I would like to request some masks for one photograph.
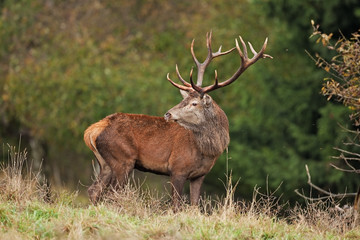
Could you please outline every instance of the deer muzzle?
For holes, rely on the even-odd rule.
[[[171,120],[172,115],[170,114],[172,113],[167,112],[166,114],[165,112],[164,119],[167,121]]]

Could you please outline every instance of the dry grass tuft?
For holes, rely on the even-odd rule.
[[[110,187],[102,197],[102,200],[104,204],[109,206],[114,209],[121,214],[125,214],[133,216],[148,217],[157,214],[163,214],[170,209],[170,203],[169,198],[164,195],[161,196],[152,190],[143,187],[143,183],[136,180],[135,181],[134,176],[131,178],[129,178],[126,184],[120,188],[114,188]]]
[[[307,202],[305,206],[302,206],[298,204],[290,210],[289,218],[293,224],[304,225],[308,226],[308,227],[320,232],[334,232],[340,234],[344,234],[355,229],[360,227],[360,221],[359,223],[358,213],[353,207],[345,205],[343,208],[339,208],[339,203],[329,198],[330,199],[319,201]]]
[[[16,151],[16,147],[9,146],[8,155],[8,161],[0,165],[0,189],[1,193],[0,197],[4,200],[8,200],[18,202],[37,200],[43,201],[49,197],[49,190],[45,182],[40,180],[41,178],[41,169],[37,172],[32,172],[32,162],[27,161],[27,151],[19,152]]]

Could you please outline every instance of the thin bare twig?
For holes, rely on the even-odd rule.
[[[342,156],[332,156],[333,159],[338,159],[342,160],[346,158],[348,161],[360,161],[360,158],[354,158]]]
[[[354,173],[360,173],[360,170],[359,169],[355,169],[354,167],[349,164],[347,165],[351,168],[353,169],[347,169],[341,168],[333,164],[330,164],[330,166],[331,166],[337,170],[345,172]]]
[[[322,188],[312,183],[309,169],[307,165],[305,165],[306,172],[307,174],[308,180],[307,182],[309,186],[315,189],[326,196],[314,198],[312,197],[308,197],[301,193],[300,193],[298,189],[295,190],[295,193],[307,200],[311,200],[312,201],[317,200],[321,200],[331,198],[340,198],[351,197],[355,197],[356,195],[356,193],[341,193],[335,194],[325,190]]]
[[[347,154],[356,156],[360,158],[360,154],[359,154],[352,152],[342,149],[335,147],[334,148],[334,149],[343,153],[346,153]]]

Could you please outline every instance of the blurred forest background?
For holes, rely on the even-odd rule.
[[[313,182],[324,188],[335,192],[354,191],[358,188],[358,176],[336,171],[329,166],[329,162],[337,162],[331,156],[338,154],[332,147],[341,147],[347,133],[338,126],[353,127],[348,116],[351,111],[339,103],[328,101],[320,92],[326,72],[317,68],[305,50],[313,54],[318,51],[325,57],[330,57],[326,51],[315,44],[315,39],[308,39],[312,32],[311,19],[320,25],[323,30],[339,37],[339,29],[347,37],[359,29],[360,17],[360,4],[358,0],[200,0],[147,0],[126,1],[112,0],[17,0],[0,0],[0,125],[1,161],[7,161],[7,144],[17,145],[21,136],[21,148],[27,148],[36,168],[43,158],[43,171],[53,185],[85,190],[85,185],[90,184],[93,170],[91,161],[94,157],[83,141],[83,131],[91,124],[114,112],[138,113],[161,116],[174,105],[181,101],[181,94],[165,80],[167,72],[175,78],[175,63],[179,65],[180,70],[185,77],[193,65],[190,50],[191,39],[196,38],[195,50],[200,60],[206,56],[205,36],[207,31],[213,30],[213,49],[223,44],[223,50],[235,46],[234,40],[240,34],[245,41],[250,41],[256,50],[260,49],[266,37],[270,37],[266,53],[274,56],[273,60],[261,60],[248,70],[233,85],[211,93],[213,97],[228,115],[231,139],[228,162],[224,153],[205,180],[204,189],[209,194],[222,194],[225,190],[221,179],[225,180],[226,168],[232,169],[233,179],[240,179],[236,196],[247,199],[251,198],[255,186],[265,188],[267,181],[270,189],[275,189],[282,183],[279,191],[285,200],[297,200],[294,189],[303,189],[307,192],[305,164],[309,165]],[[239,66],[239,57],[234,53],[217,60],[208,68],[204,85],[210,85],[213,80],[214,69],[218,70],[220,80],[232,75]]]

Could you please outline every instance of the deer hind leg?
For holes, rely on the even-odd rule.
[[[112,174],[111,185],[115,190],[121,189],[127,181],[130,173],[134,169],[136,160],[138,156],[136,145],[132,136],[130,136],[126,135],[113,136],[114,141],[109,142],[107,138],[103,139],[100,135],[99,144],[99,150],[102,154],[106,162],[112,170]]]
[[[94,151],[96,157],[100,166],[100,172],[95,181],[88,189],[89,198],[93,204],[96,204],[99,200],[102,194],[109,184],[112,176],[112,171],[110,167],[104,160],[100,154],[96,151]]]
[[[107,159],[108,162],[112,170],[111,183],[110,183],[114,190],[118,190],[123,187],[125,183],[126,183],[131,172],[134,168],[135,164],[135,160],[131,159]]]

